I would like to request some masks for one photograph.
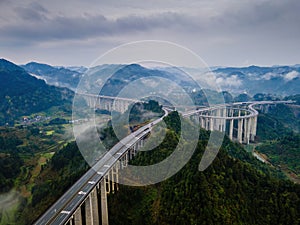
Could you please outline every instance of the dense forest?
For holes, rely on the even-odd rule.
[[[257,150],[267,155],[271,163],[278,166],[286,166],[297,174],[300,174],[300,164],[299,166],[300,158],[300,134],[296,134],[291,132],[290,134],[271,141],[263,143],[263,144],[257,147]]]
[[[285,136],[290,135],[291,132],[298,132],[299,134],[300,128],[300,108],[294,105],[289,105],[279,104],[270,107],[267,112],[260,112],[258,117],[257,140],[259,142],[269,140],[273,140]]]
[[[267,171],[257,169],[249,163],[242,161],[236,157],[230,156],[229,149],[239,149],[245,152],[241,147],[227,140],[223,145],[217,157],[209,168],[203,172],[198,171],[198,166],[207,141],[206,131],[202,131],[202,134],[195,152],[192,158],[179,173],[169,179],[154,185],[143,187],[137,187],[121,186],[120,191],[109,195],[109,214],[110,224],[222,224],[300,224],[300,186],[287,181],[281,180],[271,174]],[[173,151],[174,141],[178,140],[177,132],[170,129],[162,147],[157,148],[154,152],[144,153],[135,158],[132,163],[137,164],[145,165],[145,162],[151,163],[161,160],[161,155],[156,153],[161,151],[166,155]],[[169,117],[169,124],[177,124],[171,122],[177,119],[173,119]]]
[[[110,224],[240,224],[299,224],[300,192],[300,186],[292,183],[285,178],[279,171],[259,162],[238,143],[233,143],[226,137],[218,155],[212,164],[203,172],[198,171],[198,166],[209,137],[209,131],[201,130],[198,144],[192,158],[179,173],[160,183],[153,185],[139,188],[120,185],[120,191],[109,195],[109,214]],[[67,145],[57,152],[42,169],[32,190],[32,196],[30,201],[26,200],[20,205],[17,222],[19,225],[30,224],[43,212],[62,194],[89,168],[83,159],[77,147],[75,142]],[[180,115],[174,112],[164,119],[167,125],[166,136],[163,143],[152,151],[140,152],[130,164],[141,165],[147,165],[159,162],[171,154],[178,142],[181,129],[180,124]],[[100,136],[103,140],[110,139],[117,140],[111,127],[100,131]],[[30,214],[31,210],[38,213]],[[15,144],[20,144],[17,140]]]
[[[25,70],[18,66],[3,59],[0,59],[0,80],[1,78],[0,87],[0,125],[13,125],[17,119],[20,119],[20,116],[29,116],[30,114],[46,110],[54,106],[58,106],[62,107],[71,108],[71,99],[73,96],[73,92],[66,88],[60,88],[47,85],[44,80],[40,80],[28,74]]]

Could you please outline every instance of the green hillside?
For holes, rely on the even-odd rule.
[[[109,214],[110,224],[116,225],[120,224],[124,225],[145,224],[219,224],[300,224],[300,186],[287,181],[280,180],[269,173],[257,169],[253,166],[234,157],[230,156],[228,152],[232,149],[243,149],[229,141],[225,142],[214,162],[203,172],[198,171],[198,166],[206,144],[207,140],[203,134],[202,134],[195,152],[192,158],[179,173],[169,179],[155,185],[140,188],[136,187],[121,186],[120,191],[109,195]],[[162,148],[157,148],[154,152],[144,153],[134,159],[133,163],[143,165],[161,160],[161,154],[168,155],[173,150],[174,142],[178,137],[176,132],[169,130]]]
[[[25,116],[51,108],[53,106],[62,106],[66,104],[70,104],[73,93],[67,89],[59,88],[47,85],[43,80],[40,80],[30,75],[22,68],[4,59],[0,59],[0,125],[4,125],[6,124],[13,125],[16,119],[20,119],[21,116]]]

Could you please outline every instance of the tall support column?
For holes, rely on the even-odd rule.
[[[229,117],[233,117],[234,113],[234,109],[233,108],[229,108],[228,118]]]
[[[248,129],[247,128],[248,122],[246,117],[244,120],[243,138],[243,143],[247,143],[247,131]]]
[[[82,220],[81,207],[80,207],[75,211],[74,220],[75,225],[82,225]]]
[[[267,104],[265,109],[265,113],[268,113],[269,112],[269,108],[270,106],[271,105]]]
[[[230,119],[229,133],[229,137],[231,141],[233,138],[233,130],[234,120],[232,119]]]
[[[115,189],[114,185],[115,183],[115,179],[114,166],[113,166],[111,170],[111,187],[112,193],[114,193],[114,189]]]
[[[119,112],[118,106],[117,99],[113,99],[112,102],[112,111],[115,110],[113,111],[118,111]]]
[[[129,159],[130,160],[132,160],[132,149],[129,149],[127,155],[128,153]]]
[[[92,217],[93,225],[98,225],[99,223],[99,218],[98,201],[97,188],[95,187],[91,193],[91,198],[92,202],[91,200],[92,206]]]
[[[101,104],[101,100],[100,96],[98,96],[96,102],[97,107],[99,107],[100,109]]]
[[[257,117],[256,115],[254,122],[255,120],[254,125],[254,134],[256,137],[257,127]]]
[[[226,130],[226,119],[228,112],[226,106],[223,110],[223,114],[222,125],[222,131],[225,132]]]
[[[110,180],[109,173],[110,175],[109,171],[105,177],[105,179],[107,187],[106,186],[107,193],[110,193],[111,189],[110,184]]]
[[[125,153],[121,160],[121,163],[122,169],[126,167],[127,167],[128,163],[128,155],[129,154]]]
[[[128,155],[129,154],[125,154],[125,167],[129,166],[128,165],[129,160]]]
[[[249,118],[250,127],[249,136],[249,141],[253,141],[253,133],[254,119],[252,116],[251,118]]]
[[[213,131],[213,118],[210,118],[209,126],[209,130],[212,131]]]
[[[252,123],[250,122],[252,121],[251,118],[248,118],[247,133],[247,144],[251,143],[250,142],[250,136]]]
[[[220,130],[220,123],[221,125],[220,121],[222,120],[218,119],[215,119],[215,130],[221,131]],[[219,117],[220,117],[220,113],[221,115],[220,110],[222,109],[217,109],[216,112],[216,116]]]
[[[216,129],[214,129],[221,132],[222,130],[222,119],[218,118],[220,119],[215,119],[216,123],[215,121],[216,125]]]
[[[116,189],[118,192],[119,188],[119,175],[120,163],[122,162],[118,161],[116,164]]]
[[[102,221],[102,225],[108,225],[108,212],[107,203],[106,182],[104,178],[100,183],[101,187],[101,207]]]
[[[138,151],[136,144],[133,144],[132,149],[133,147],[134,155],[134,157],[137,153],[137,149]]]
[[[93,211],[92,207],[93,209],[92,203],[92,199],[91,194],[90,194],[85,201],[85,217],[86,225],[93,225],[93,214],[92,209]]]
[[[221,132],[225,132],[226,128],[226,119],[224,118],[225,119],[221,119]]]
[[[123,101],[122,106],[122,113],[123,113],[127,110],[127,106],[126,102]]]
[[[203,118],[199,116],[199,123],[201,128],[203,128],[202,119]]]
[[[241,143],[242,143],[242,139],[243,127],[243,119],[239,119],[238,122],[238,142]]]
[[[254,141],[255,141],[256,132],[257,126],[257,116],[256,116],[252,118],[252,129],[251,134],[252,132],[251,140]]]

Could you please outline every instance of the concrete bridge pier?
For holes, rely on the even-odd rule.
[[[98,225],[99,223],[98,205],[97,189],[95,188],[94,188],[85,201],[85,211],[86,221],[86,225]]]
[[[105,193],[109,194],[111,192],[111,188],[110,181],[111,181],[110,176],[110,172],[108,172],[104,179],[105,179],[106,185],[106,190],[107,192]]]
[[[122,169],[126,167],[127,167],[128,163],[128,153],[124,154],[124,155],[121,159],[121,169]]]
[[[82,225],[82,220],[81,207],[80,207],[75,211],[74,218],[74,224],[77,225]]]
[[[253,125],[251,131],[251,140],[254,141],[255,141],[256,132],[257,128],[257,116],[256,116],[252,118],[253,122],[252,120]]]
[[[210,118],[209,121],[209,130],[212,131],[213,131],[213,118]]]
[[[114,165],[109,172],[110,174],[111,172],[111,181],[110,179],[111,185],[111,190],[113,194],[115,190],[115,178]]]
[[[208,130],[209,130],[209,118],[205,118],[205,129]]]
[[[115,178],[116,182],[115,183],[117,192],[119,189],[119,175],[120,165],[120,161],[118,161],[115,166]]]
[[[230,119],[229,126],[229,139],[232,140],[233,140],[233,135],[234,121],[233,119]]]
[[[247,118],[244,119],[243,135],[242,143],[249,144],[247,137],[248,137],[248,130],[249,122]]]
[[[242,143],[242,139],[243,129],[243,119],[239,119],[238,122],[238,129],[237,138],[239,143]]]
[[[104,178],[100,183],[101,189],[101,211],[102,221],[102,225],[107,225],[109,224],[108,219],[108,212],[107,201],[107,197],[106,182]]]
[[[200,124],[201,128],[205,129],[205,119],[202,117],[200,117]]]

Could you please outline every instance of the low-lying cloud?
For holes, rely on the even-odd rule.
[[[290,81],[298,77],[299,79],[300,77],[300,73],[296,71],[292,71],[284,75],[285,82],[286,81]]]
[[[239,79],[237,75],[230,75],[232,76],[224,77],[219,77],[216,79],[216,83],[221,87],[227,87],[234,88],[238,87],[242,85],[242,81]]]

